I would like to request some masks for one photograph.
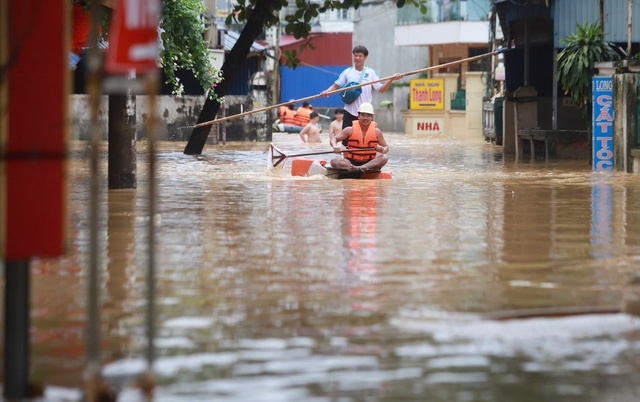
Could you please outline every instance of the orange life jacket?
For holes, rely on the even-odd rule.
[[[310,115],[312,111],[312,110],[302,107],[301,107],[297,109],[296,114],[296,122],[295,124],[302,126],[306,126],[310,121]]]
[[[362,130],[358,121],[354,121],[352,133],[348,141],[348,149],[369,148],[375,148],[378,144],[376,132],[377,123],[372,121],[363,136]],[[346,158],[361,162],[366,162],[375,158],[377,154],[375,150],[370,150],[368,151],[361,151],[353,153],[345,152],[344,155]]]
[[[287,106],[280,106],[279,109],[278,118],[282,120],[284,114],[288,108]]]
[[[288,108],[284,109],[286,110],[281,110],[280,117],[280,123],[293,125],[297,124],[296,122],[295,115],[295,111]]]

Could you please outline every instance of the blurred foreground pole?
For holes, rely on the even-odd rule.
[[[0,111],[0,237],[0,257],[4,259],[5,276],[4,381],[3,393],[6,398],[12,400],[29,398],[30,384],[30,276],[29,261],[34,256],[52,258],[62,255],[66,241],[66,161],[67,157],[69,74],[68,60],[71,41],[69,27],[71,4],[68,0],[52,0],[46,4],[5,0],[0,0]],[[41,71],[46,65],[46,75]]]
[[[118,0],[111,20],[110,45],[105,62],[105,72],[115,75],[109,78],[110,93],[123,93],[123,89],[134,87],[138,91],[142,90],[149,94],[149,116],[147,120],[146,135],[148,143],[148,212],[149,216],[148,225],[147,306],[146,328],[147,342],[147,369],[139,383],[148,400],[152,400],[154,387],[153,364],[155,357],[155,242],[156,190],[156,134],[158,117],[156,99],[159,87],[159,74],[157,62],[159,48],[157,29],[160,20],[161,6],[160,0],[148,0],[140,4],[122,0]],[[135,70],[135,85],[122,85],[123,75],[128,74],[131,70]]]
[[[149,173],[148,210],[149,218],[148,225],[148,255],[147,278],[147,305],[146,324],[147,346],[147,370],[143,384],[143,388],[149,401],[153,400],[153,392],[155,381],[153,373],[153,366],[155,359],[155,338],[156,334],[155,323],[156,318],[155,303],[155,269],[156,265],[155,246],[155,242],[156,233],[155,228],[157,181],[156,182],[157,158],[156,134],[158,127],[159,116],[157,110],[156,99],[159,87],[159,75],[157,71],[148,75],[149,113],[149,117],[147,125],[147,136],[149,148],[149,156],[148,169]]]
[[[100,173],[99,169],[100,141],[102,135],[98,119],[101,94],[102,74],[102,63],[98,48],[98,32],[101,15],[100,2],[91,1],[91,10],[90,49],[88,55],[87,89],[90,102],[90,138],[89,145],[90,165],[89,190],[90,194],[89,217],[89,259],[87,293],[87,322],[86,345],[85,394],[87,402],[96,402],[101,385],[100,338],[100,315],[99,254],[100,249],[98,240],[99,224],[100,220],[98,203],[100,191]]]

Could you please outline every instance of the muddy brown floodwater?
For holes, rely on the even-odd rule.
[[[266,167],[268,143],[234,143],[206,147],[202,157],[182,155],[183,143],[161,143],[158,159],[157,236],[157,319],[156,401],[217,401],[242,402],[407,401],[470,402],[493,401],[632,402],[640,395],[640,324],[635,316],[618,311],[625,294],[635,291],[628,278],[640,269],[640,175],[593,173],[585,161],[505,161],[499,147],[484,143],[478,133],[455,136],[417,137],[388,133],[391,180],[336,180],[269,175]],[[84,143],[75,143],[70,166],[69,205],[69,252],[64,258],[32,262],[32,380],[45,386],[45,401],[80,401],[84,366],[85,306],[89,242],[89,163]],[[145,332],[145,279],[147,243],[147,153],[140,147],[137,190],[102,191],[100,198],[101,302],[103,376],[118,389],[121,402],[142,400],[131,381],[144,370]],[[297,135],[275,134],[274,143],[289,153],[329,149],[325,132],[324,143],[314,147],[301,143]],[[551,315],[568,309],[592,314]],[[106,157],[101,166],[106,184]]]

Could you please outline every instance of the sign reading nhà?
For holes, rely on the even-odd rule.
[[[443,132],[444,126],[444,119],[431,117],[424,117],[422,118],[415,118],[413,121],[413,127],[412,134],[439,134]]]
[[[612,77],[596,77],[592,78],[593,104],[593,171],[613,171],[613,124],[614,120],[613,109],[613,89]]]
[[[410,85],[410,108],[413,110],[444,110],[444,79],[412,79]]]
[[[160,14],[160,0],[118,0],[111,26],[110,43],[105,65],[105,70],[110,73],[126,74],[130,69],[140,73],[150,72],[157,68],[158,46],[158,26]]]

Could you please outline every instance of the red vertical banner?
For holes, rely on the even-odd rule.
[[[66,0],[54,0],[44,3],[13,1],[10,8],[7,2],[0,2],[4,8],[0,12],[9,20],[1,24],[0,45],[2,49],[2,66],[8,68],[3,78],[2,97],[6,100],[7,112],[0,120],[1,162],[0,197],[3,201],[0,224],[4,226],[2,242],[5,260],[27,260],[34,256],[53,257],[63,254],[66,241],[66,168],[68,128],[68,104],[70,77],[68,62],[70,46],[70,2]]]
[[[110,30],[109,47],[106,59],[105,70],[109,73],[124,74],[133,69],[140,74],[152,71],[157,68],[158,49],[158,27],[160,16],[160,0],[118,0],[112,18]]]

